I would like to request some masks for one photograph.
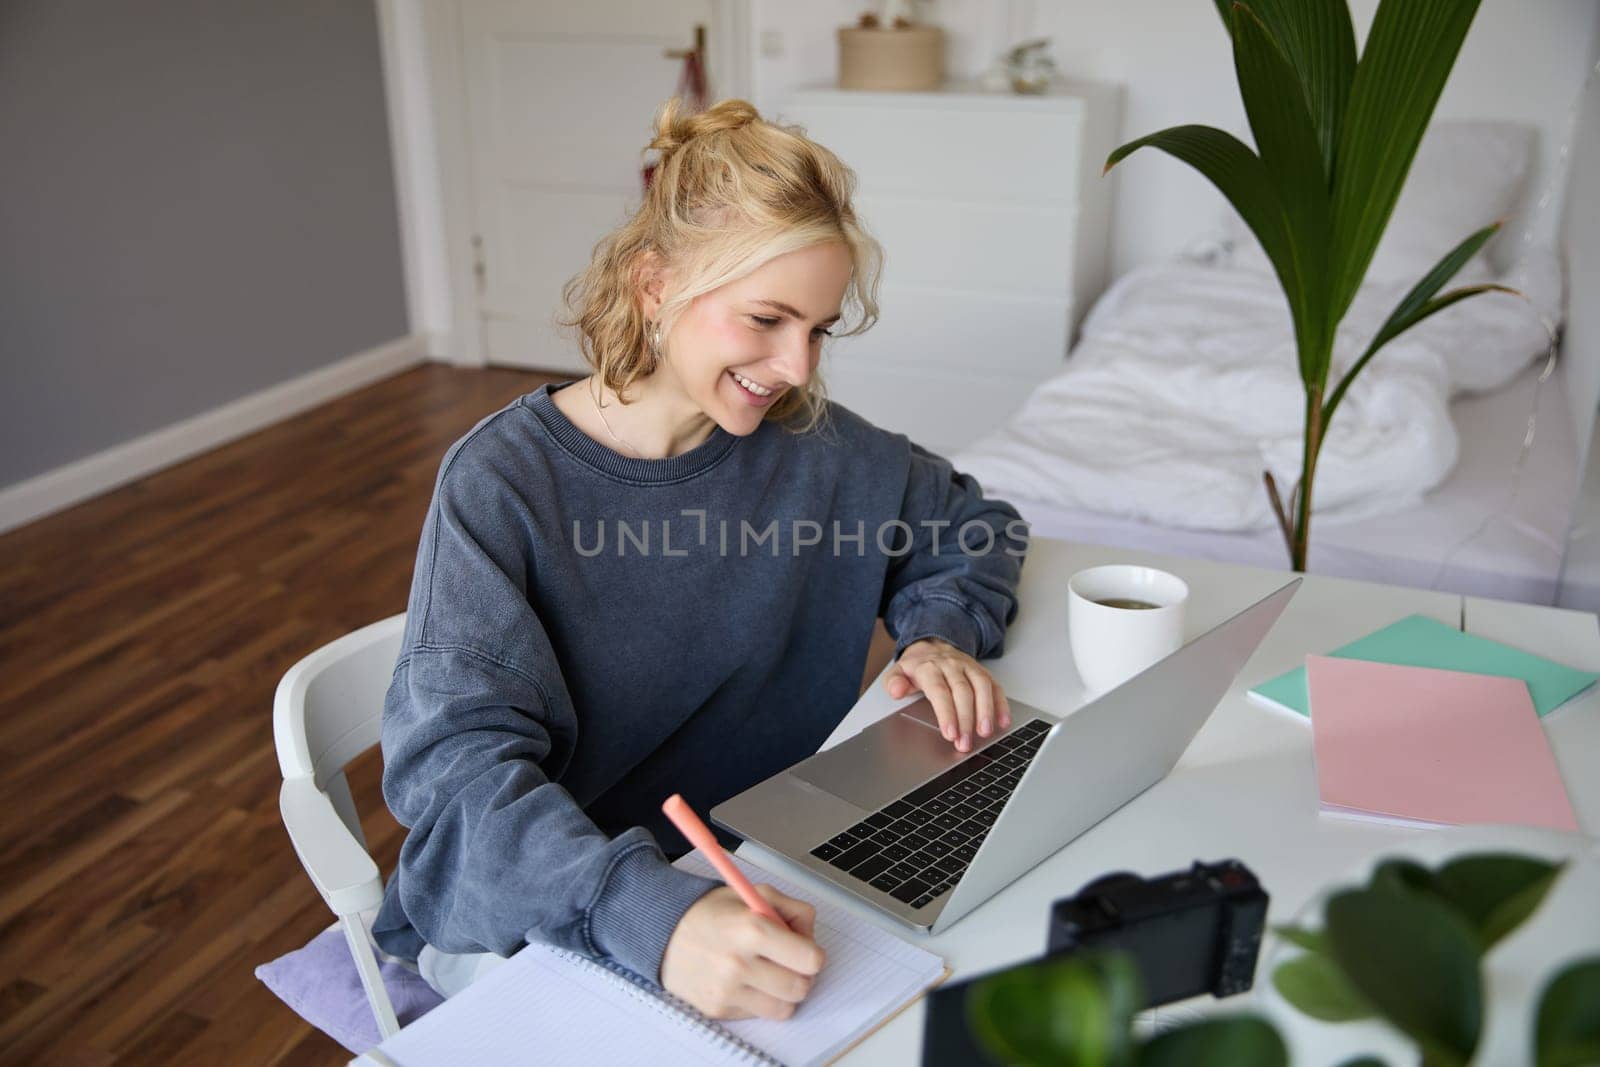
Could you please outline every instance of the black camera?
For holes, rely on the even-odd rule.
[[[1052,955],[1083,949],[1123,950],[1132,956],[1143,982],[1146,1008],[1208,992],[1222,998],[1251,988],[1269,898],[1251,871],[1235,859],[1209,864],[1196,862],[1190,869],[1148,879],[1126,872],[1104,876],[1085,886],[1076,896],[1056,901],[1050,912],[1047,952]]]

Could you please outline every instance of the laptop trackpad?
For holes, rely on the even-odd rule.
[[[924,698],[890,715],[855,736],[792,767],[789,773],[865,809],[878,809],[915,786],[967,757],[941,736],[931,705]]]

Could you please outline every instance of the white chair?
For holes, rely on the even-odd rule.
[[[404,613],[361,628],[314,651],[291,667],[279,682],[274,699],[274,740],[284,781],[280,793],[280,812],[298,857],[323,899],[339,919],[381,1035],[386,1038],[398,1031],[397,1017],[380,975],[378,958],[361,915],[382,903],[383,883],[376,863],[370,856],[344,771],[350,761],[379,741],[382,707],[403,639]]]

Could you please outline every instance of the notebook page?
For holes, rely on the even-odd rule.
[[[793,883],[736,857],[731,857],[753,883],[768,883],[787,895],[813,903],[817,908],[816,936],[828,959],[809,995],[790,1020],[747,1019],[720,1023],[722,1027],[791,1067],[828,1063],[943,978],[945,961]],[[710,877],[718,877],[697,852],[678,860],[677,867]]]
[[[544,945],[532,943],[468,988],[382,1043],[372,1062],[403,1067],[468,1064],[567,1063],[645,1063],[685,1067],[752,1063],[752,1056],[722,1041],[665,1003],[608,971]]]

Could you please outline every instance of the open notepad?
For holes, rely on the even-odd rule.
[[[375,1064],[408,1067],[470,1063],[533,1063],[778,1064],[800,1065],[829,1063],[939,981],[947,974],[942,960],[827,902],[817,903],[816,937],[828,959],[809,996],[791,1019],[780,1022],[758,1019],[714,1023],[646,980],[622,968],[544,945],[530,945],[466,990],[388,1039],[368,1059]],[[797,898],[814,897],[762,870],[735,858],[752,881],[768,883]],[[714,878],[711,868],[696,855],[678,863],[685,869]]]

